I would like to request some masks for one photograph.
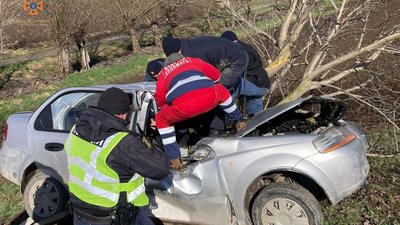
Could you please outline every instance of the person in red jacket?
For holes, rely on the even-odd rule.
[[[177,52],[169,56],[166,60],[163,68],[158,76],[158,80],[156,84],[156,92],[154,96],[158,106],[161,110],[155,116],[155,124],[160,134],[165,151],[172,163],[173,169],[178,169],[181,167],[180,154],[180,150],[176,140],[174,124],[208,112],[218,106],[224,110],[230,120],[234,122],[237,131],[243,129],[246,125],[242,116],[227,88],[220,84],[215,84],[220,78],[220,73],[218,69],[198,58],[185,57]]]

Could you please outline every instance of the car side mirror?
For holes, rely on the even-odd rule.
[[[49,151],[54,152],[62,151],[64,148],[64,144],[58,143],[46,143],[45,145],[45,149]]]

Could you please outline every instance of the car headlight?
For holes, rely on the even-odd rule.
[[[319,152],[323,153],[327,153],[338,149],[350,143],[351,142],[356,139],[356,135],[346,128],[345,127],[335,126],[321,132],[317,138],[313,141],[313,144]]]
[[[204,161],[212,159],[216,157],[215,153],[212,148],[211,148],[207,145],[198,145],[200,146],[195,146],[194,151],[191,155],[191,160],[196,161]]]

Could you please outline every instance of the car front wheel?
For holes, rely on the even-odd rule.
[[[321,207],[315,197],[307,190],[301,186],[295,183],[273,183],[263,188],[257,196],[254,201],[252,209],[252,216],[253,224],[258,225],[320,225],[323,221],[323,216]]]
[[[62,211],[66,210],[66,204],[68,200],[68,196],[66,191],[62,184],[61,184],[55,179],[39,171],[32,176],[32,177],[27,184],[24,191],[24,205],[27,212],[30,217],[37,221],[50,217]]]

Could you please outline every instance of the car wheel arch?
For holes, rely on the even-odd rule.
[[[24,173],[23,173],[20,187],[21,189],[21,193],[23,193],[27,184],[29,181],[38,170],[38,169],[35,163],[31,163],[24,171]]]
[[[48,175],[54,178],[68,190],[67,185],[63,182],[61,177],[57,172],[50,168],[43,167],[39,167],[33,162],[26,168],[23,174],[21,182],[21,192],[23,193],[24,190],[29,181],[35,174],[40,172]]]
[[[327,199],[329,199],[326,193],[322,187],[314,180],[310,177],[304,174],[298,173],[293,171],[281,170],[278,170],[266,173],[259,176],[255,179],[253,181],[246,190],[244,202],[247,213],[251,212],[251,208],[253,203],[257,196],[264,187],[268,186],[268,184],[279,182],[296,183],[300,185],[309,191],[318,201],[322,202],[326,202]]]

